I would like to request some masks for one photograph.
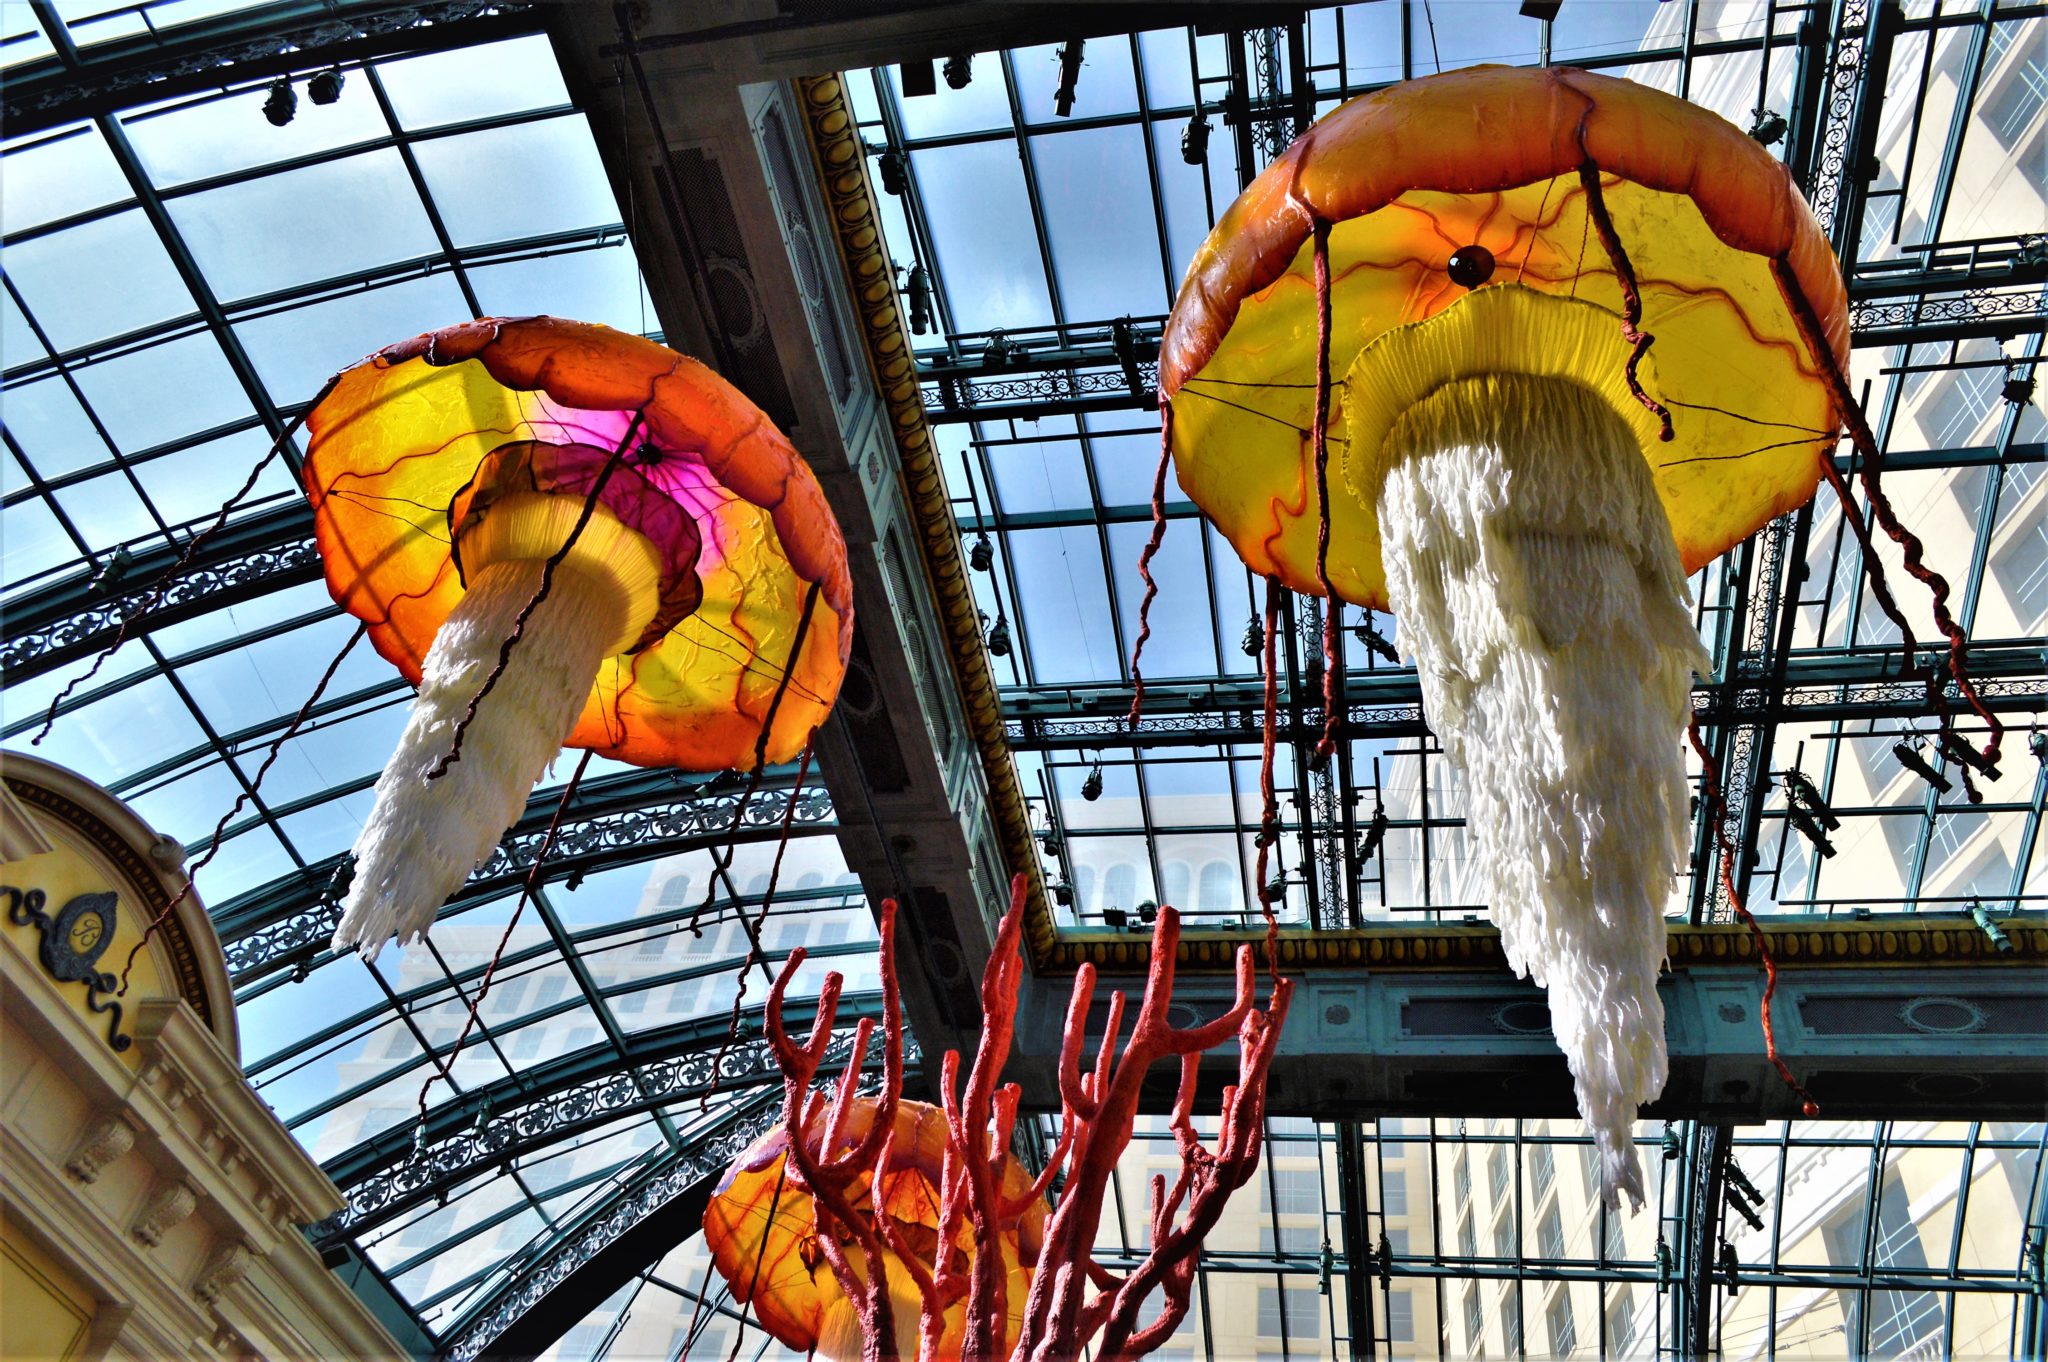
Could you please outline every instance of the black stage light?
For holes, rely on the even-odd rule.
[[[1562,0],[1522,0],[1519,11],[1522,16],[1545,21],[1555,21],[1561,6]]]
[[[1257,615],[1253,615],[1249,621],[1241,641],[1241,650],[1248,657],[1259,657],[1264,648],[1264,629]]]
[[[877,161],[884,192],[892,196],[903,196],[907,190],[907,170],[903,153],[893,148],[883,150]]]
[[[1000,658],[1008,656],[1012,649],[1011,633],[1006,619],[999,616],[989,632],[987,640],[988,650],[993,657]]]
[[[910,324],[913,335],[922,335],[933,329],[932,294],[929,276],[922,264],[915,264],[910,273],[907,285]]]
[[[902,63],[899,68],[902,92],[907,97],[929,96],[936,93],[937,85],[933,65],[929,60]]]
[[[1201,166],[1206,162],[1211,126],[1203,112],[1197,109],[1182,132],[1180,144],[1183,161],[1190,166]]]
[[[963,53],[947,58],[943,65],[943,76],[949,88],[956,90],[963,89],[972,82],[972,55]]]
[[[1909,770],[1920,776],[1941,793],[1949,793],[1953,787],[1951,782],[1925,760],[1917,747],[1904,741],[1895,744],[1892,750],[1896,759]]]
[[[992,569],[993,555],[992,543],[985,534],[978,536],[969,549],[969,564],[972,569],[979,572],[988,572]]]
[[[334,105],[338,100],[346,78],[339,66],[314,74],[307,83],[307,92],[313,103],[318,106]]]
[[[1785,136],[1788,127],[1786,118],[1772,110],[1760,108],[1755,113],[1749,135],[1764,147],[1774,145]]]
[[[1081,793],[1084,800],[1090,802],[1098,801],[1103,792],[1103,775],[1099,760],[1092,768],[1082,784]]]
[[[265,117],[273,126],[282,127],[290,123],[295,115],[297,104],[297,96],[287,77],[280,77],[272,83],[262,109]]]
[[[1084,41],[1078,37],[1070,40],[1059,49],[1058,56],[1061,72],[1060,81],[1055,93],[1055,111],[1058,116],[1065,117],[1071,116],[1076,93],[1079,71],[1082,64]]]

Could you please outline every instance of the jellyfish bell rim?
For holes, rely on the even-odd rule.
[[[1318,559],[1318,504],[1310,474],[1310,397],[1316,377],[1313,250],[1318,236],[1327,242],[1332,317],[1329,379],[1333,390],[1359,352],[1394,327],[1464,307],[1502,283],[1526,283],[1559,296],[1585,291],[1622,306],[1605,252],[1572,222],[1569,241],[1543,235],[1551,206],[1584,214],[1598,186],[1641,283],[1665,378],[1677,382],[1678,449],[1666,445],[1660,485],[1688,489],[1667,503],[1687,567],[1699,567],[1810,496],[1838,416],[1823,370],[1847,360],[1847,297],[1828,243],[1783,166],[1724,118],[1659,91],[1567,68],[1494,67],[1430,76],[1350,101],[1321,120],[1232,203],[1190,266],[1161,341],[1160,394],[1173,410],[1172,447],[1180,484],[1251,567],[1298,592],[1383,608],[1386,594],[1375,513],[1331,480],[1327,573]],[[1447,255],[1481,243],[1498,257],[1493,278],[1470,291],[1447,276]],[[1329,454],[1343,465],[1349,413],[1340,394],[1329,409]],[[1709,302],[1706,325],[1664,326],[1679,304]],[[1829,356],[1809,346],[1801,308],[1812,310]],[[1754,407],[1721,396],[1730,389],[1761,394]]]
[[[461,591],[445,542],[447,530],[427,525],[434,507],[409,515],[420,524],[385,532],[382,541],[327,503],[337,478],[386,471],[371,439],[396,419],[377,415],[380,402],[430,386],[409,376],[481,366],[449,391],[458,398],[437,427],[474,442],[484,432],[462,424],[461,385],[593,414],[622,413],[613,421],[658,454],[682,454],[702,464],[720,507],[682,506],[709,536],[708,515],[740,518],[763,531],[745,552],[774,574],[775,592],[729,591],[722,614],[677,631],[702,655],[732,651],[718,633],[755,635],[745,619],[773,618],[781,641],[710,666],[707,682],[662,634],[603,668],[568,743],[629,764],[695,770],[742,769],[793,759],[831,708],[850,659],[853,604],[844,539],[817,476],[765,413],[713,370],[643,337],[601,325],[541,316],[470,320],[385,347],[335,376],[309,411],[304,483],[315,513],[314,533],[332,599],[370,625],[371,646],[415,685],[427,651]],[[621,450],[613,481],[635,482],[638,451]],[[763,751],[758,745],[773,696],[786,689]],[[431,544],[393,545],[417,529],[442,542],[437,558]],[[376,574],[407,553],[396,584]]]

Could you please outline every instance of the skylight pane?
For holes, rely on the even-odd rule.
[[[6,189],[0,196],[0,227],[9,237],[27,229],[133,197],[133,192],[96,125],[85,125],[25,146],[9,147],[5,161]],[[4,6],[20,13],[28,7]]]
[[[1127,113],[1136,107],[1137,95],[1129,39],[1120,35],[1086,40],[1082,65],[1075,87],[1070,117],[1082,118]],[[1032,124],[1057,120],[1055,96],[1061,82],[1060,43],[1040,46],[1016,49],[1011,55],[1017,88],[1025,119]]]
[[[1115,679],[1123,673],[1110,618],[1100,547],[1093,526],[1012,532],[1007,538],[1034,676],[1040,682],[1072,682]]]
[[[950,283],[948,294],[956,330],[975,331],[1042,324],[1050,312],[1044,273],[1021,167],[1012,144],[972,144],[914,151],[912,161],[938,248],[939,264]],[[892,250],[903,264],[910,258],[910,246],[902,238],[892,238]]]
[[[170,214],[217,296],[225,303],[319,280],[344,278],[379,265],[437,254],[438,246],[432,228],[397,151],[383,149],[170,200]]]
[[[8,273],[52,345],[67,352],[159,322],[196,313],[196,305],[143,211],[137,208],[87,222],[10,246],[6,253]]]
[[[235,329],[274,402],[289,404],[310,401],[329,377],[388,345],[468,319],[470,310],[451,274],[441,273],[376,288],[346,293],[319,303],[254,318],[238,324]]]
[[[454,244],[461,246],[528,238],[620,221],[620,214],[585,118],[580,114],[421,142],[414,150],[420,169]]]
[[[268,430],[257,426],[136,464],[134,475],[166,523],[175,527],[204,519],[209,524],[229,495],[239,488],[242,479],[262,458],[272,442]],[[303,495],[282,460],[271,460],[251,492],[249,502],[259,504],[272,498],[297,498]]]
[[[80,389],[115,443],[124,450],[141,450],[244,419],[250,414],[250,404],[217,341],[207,333],[155,345],[103,362],[81,366],[74,371]],[[238,476],[227,489],[240,485]]]
[[[1218,666],[1214,637],[1209,625],[1210,606],[1197,527],[1200,522],[1192,518],[1171,524],[1150,567],[1159,592],[1151,607],[1152,631],[1141,666],[1151,679],[1214,675]],[[1116,570],[1117,601],[1129,634],[1134,633],[1144,585],[1134,566],[1152,531],[1150,523],[1126,523],[1109,526],[1110,555]]]
[[[123,472],[113,471],[55,492],[53,497],[95,552],[160,533],[160,527]]]
[[[63,378],[51,377],[7,389],[3,398],[7,430],[19,444],[25,457],[44,479],[107,461],[108,451],[82,407]]]
[[[1013,121],[1003,75],[1002,57],[998,53],[982,53],[973,58],[971,84],[957,91],[942,83],[933,95],[905,99],[901,93],[900,68],[887,67],[887,78],[902,111],[904,133],[914,139],[1010,128]]]
[[[12,291],[0,291],[0,368],[16,368],[45,358],[49,352],[36,337],[26,316],[15,302]]]
[[[545,36],[534,36],[426,55],[381,65],[378,70],[402,127],[417,129],[567,104],[569,99],[551,46]]]
[[[48,507],[39,497],[10,506],[5,510],[6,530],[0,537],[0,573],[10,585],[60,566],[76,558],[78,550]]]
[[[485,315],[518,316],[546,313],[600,323],[636,333],[661,325],[644,291],[636,256],[630,244],[623,242],[599,248],[567,251],[536,258],[470,269],[468,276]]]
[[[1163,313],[1169,305],[1156,230],[1150,230],[1151,214],[1133,212],[1133,204],[1149,200],[1149,176],[1142,130],[1129,126],[1069,131],[1030,139],[1063,311],[1070,322]]]

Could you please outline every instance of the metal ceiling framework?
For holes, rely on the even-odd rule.
[[[616,247],[634,235],[657,306],[682,345],[736,362],[724,299],[683,281],[719,255],[716,233],[675,200],[691,138],[759,138],[758,104],[708,109],[705,132],[679,119],[658,69],[651,85],[639,65],[698,53],[732,68],[728,83],[989,47],[1096,36],[1163,16],[1003,5],[957,7],[945,16],[907,5],[868,20],[747,24],[638,41],[598,21],[515,4],[277,4],[127,40],[73,45],[70,23],[37,0],[40,29],[52,36],[53,56],[9,72],[4,111],[15,149],[82,116],[105,139],[129,187],[128,199],[8,234],[10,248],[137,206],[165,245],[196,309],[190,314],[60,349],[9,279],[39,357],[6,363],[9,389],[56,380],[89,410],[78,371],[185,336],[210,333],[220,344],[252,413],[166,442],[127,450],[103,424],[107,459],[45,477],[12,431],[5,437],[21,479],[5,492],[9,509],[34,502],[49,507],[76,549],[76,559],[18,582],[10,572],[1,644],[9,687],[46,702],[52,682],[125,628],[146,654],[65,703],[65,719],[166,681],[199,723],[205,743],[128,774],[130,793],[216,763],[241,791],[246,756],[284,731],[288,714],[220,732],[179,678],[248,643],[290,639],[330,615],[305,591],[316,576],[304,507],[286,490],[206,544],[161,595],[144,589],[186,548],[198,522],[158,514],[136,470],[251,429],[275,435],[297,414],[278,400],[237,340],[237,324],[281,309],[446,273],[480,312],[467,272],[492,265]],[[1023,427],[1045,419],[1091,420],[1150,409],[1158,317],[1067,317],[1030,147],[1049,128],[1026,114],[1009,52],[979,78],[1000,80],[1009,102],[1008,125],[969,134],[909,136],[900,98],[879,72],[859,131],[910,160],[909,190],[890,246],[926,269],[937,319],[929,344],[912,339],[914,392],[947,445],[946,429],[971,432],[948,490],[963,538],[992,537],[996,572],[972,583],[1019,639],[1002,678],[1003,735],[1010,751],[1029,755],[1026,785],[1042,845],[1141,838],[1155,888],[1168,884],[1156,849],[1162,836],[1234,836],[1241,844],[1243,815],[1215,824],[1161,821],[1153,754],[1210,748],[1233,774],[1246,768],[1234,748],[1256,740],[1256,702],[1234,652],[1234,620],[1220,603],[1210,607],[1216,674],[1149,685],[1148,723],[1134,741],[1116,717],[1128,706],[1127,678],[1049,679],[1034,674],[1034,631],[1010,536],[1048,530],[1094,536],[1108,583],[1128,567],[1112,552],[1112,526],[1135,524],[1144,508],[1105,498],[1095,484],[1099,432],[1076,423],[1072,439],[1089,474],[1086,506],[1010,511],[998,491],[997,466],[1011,450],[1045,442]],[[719,1070],[732,1099],[717,1118],[680,1128],[668,1113],[705,1089],[720,1029],[709,1020],[623,1033],[608,1005],[625,990],[600,982],[586,960],[627,941],[652,941],[686,926],[693,902],[610,928],[573,925],[574,891],[585,875],[722,844],[739,803],[733,790],[625,771],[588,784],[536,902],[547,939],[506,958],[512,978],[558,961],[575,977],[568,998],[483,1028],[492,1047],[515,1028],[587,1005],[604,1038],[530,1073],[504,1060],[507,1075],[429,1113],[422,1140],[399,1125],[362,1139],[327,1161],[352,1197],[348,1222],[321,1228],[336,1248],[413,1213],[522,1157],[555,1148],[614,1120],[651,1113],[663,1141],[645,1153],[574,1181],[515,1266],[493,1264],[410,1305],[423,1311],[459,1298],[461,1314],[440,1320],[441,1345],[467,1355],[535,1350],[638,1274],[693,1221],[708,1179],[758,1120],[757,1053]],[[438,213],[413,148],[423,141],[536,122],[562,113],[556,106],[425,130],[403,127],[379,87],[389,135],[344,151],[399,151],[433,224],[439,252],[246,298],[221,299],[183,244],[171,203],[126,137],[123,116],[142,99],[204,102],[214,90],[255,90],[278,74],[375,63],[553,29],[578,103],[600,125],[600,146],[625,204],[631,184],[668,177],[659,210],[643,202],[585,230],[458,245]],[[1682,93],[1699,62],[1767,48],[1772,62],[1790,62],[1787,160],[1806,182],[1848,268],[1858,350],[1886,350],[1873,419],[1888,439],[1900,417],[1903,390],[1917,372],[2031,373],[2044,326],[2048,252],[2038,237],[1899,241],[1914,165],[1887,187],[1873,172],[1884,103],[1915,41],[1923,83],[1939,40],[1964,43],[1959,95],[1931,175],[1938,225],[1956,184],[1971,107],[2002,26],[2038,20],[2048,5],[1947,6],[1907,13],[1848,0],[1777,11],[1762,38],[1716,39],[1704,35],[1696,2],[1667,48],[1575,56],[1576,65],[1674,64]],[[1426,1280],[1437,1320],[1455,1313],[1448,1293],[1460,1281],[1514,1281],[1518,1339],[1525,1282],[1656,1285],[1658,1350],[1701,1356],[1715,1344],[1717,1293],[1819,1286],[1872,1293],[2003,1291],[2017,1302],[2014,1355],[2038,1353],[2043,1344],[2040,1174],[2011,1269],[1909,1272],[1886,1264],[1876,1249],[1885,1150],[1939,1143],[1880,1122],[1873,1127],[1862,1253],[1853,1265],[1783,1264],[1776,1258],[1725,1269],[1728,1163],[1768,1144],[1726,1122],[1678,1120],[1656,1254],[1555,1262],[1523,1222],[1524,1152],[1574,1143],[1525,1129],[1525,1122],[1428,1122],[1427,1149],[1433,1189],[1439,1161],[1463,1167],[1497,1144],[1514,1149],[1516,1251],[1490,1258],[1436,1232],[1429,1244],[1391,1250],[1384,1228],[1391,1124],[1276,1122],[1275,1147],[1308,1151],[1337,1172],[1339,1231],[1327,1252],[1291,1239],[1275,1213],[1272,1252],[1213,1255],[1204,1273],[1268,1272],[1283,1288],[1336,1272],[1324,1334],[1359,1353],[1402,1350],[1386,1306],[1397,1279]],[[1777,910],[1809,915],[1925,906],[2037,910],[2039,866],[2031,863],[2048,775],[1971,815],[2025,822],[2009,884],[1958,895],[1925,892],[1943,819],[1957,816],[1929,790],[1916,805],[1905,891],[1892,903],[1832,901],[1820,893],[1820,857],[1804,853],[1777,790],[1779,771],[1804,759],[1771,746],[1780,725],[1817,725],[1827,795],[1850,736],[1880,735],[1886,745],[1919,717],[1918,686],[1897,680],[1897,650],[1860,619],[1860,585],[1844,571],[1840,517],[1831,526],[1809,508],[1771,527],[1703,581],[1701,616],[1716,640],[1717,674],[1696,691],[1744,856],[1744,894],[1754,896],[1766,871]],[[977,282],[947,275],[944,233],[932,223],[918,154],[976,142],[1013,142],[1021,157],[1051,312],[1040,325],[954,330],[957,301]],[[1361,929],[1392,942],[1387,906],[1454,923],[1468,905],[1432,897],[1425,873],[1419,903],[1373,905],[1365,813],[1372,762],[1347,751],[1323,778],[1296,767],[1287,834],[1295,920],[1335,941]],[[282,831],[294,816],[366,785],[364,777],[278,804],[253,798],[235,833],[277,830],[293,861],[290,871],[213,905],[247,1006],[333,972],[318,946],[330,930],[338,857],[301,857]],[[1334,62],[1317,50],[1313,16],[1282,24],[1219,8],[1215,23],[1229,63],[1200,98],[1225,117],[1238,179],[1252,174],[1310,107],[1371,86],[1354,81],[1337,24]],[[956,853],[899,844],[913,839],[887,799],[848,799],[849,782],[879,788],[872,729],[856,729],[825,755],[836,801],[815,792],[797,806],[813,830],[837,829],[870,887],[923,882],[918,858]],[[1963,592],[1968,613],[1976,607],[2007,485],[2044,461],[2038,418],[2011,403],[1980,443],[1899,450],[1896,471],[1983,469]],[[424,1022],[431,1009],[468,998],[482,964],[434,954],[439,978],[383,993],[308,1037],[310,1047],[354,1044],[378,1018],[397,1017],[415,1040],[415,1058],[402,1068],[338,1089],[323,1110],[360,1098],[444,1051]],[[1362,645],[1347,662],[1354,729],[1428,772],[1432,750],[1412,672],[1374,659]],[[127,543],[106,542],[67,517],[61,494],[111,471],[135,488],[156,528]],[[1988,639],[1977,654],[1994,707],[2018,716],[2048,703],[2040,638]],[[501,905],[528,868],[554,795],[542,789],[501,850],[447,914]],[[1284,652],[1289,743],[1321,725],[1304,640],[1317,630],[1311,601],[1290,603]],[[1141,818],[1134,823],[1075,826],[1082,772],[1125,753]],[[1068,128],[1176,130],[1196,112],[1191,104],[1147,99],[1136,39],[1126,41],[1140,82],[1134,109],[1082,117]],[[914,696],[931,712],[955,705],[910,645],[869,660],[881,690]],[[927,740],[942,773],[935,820],[973,827],[959,734]],[[894,478],[869,474],[850,422],[845,459],[821,468],[843,513],[861,473],[869,508],[883,508]],[[190,646],[165,646],[180,627],[302,590],[295,607]],[[793,331],[813,372],[821,307],[805,315],[755,297],[786,364]],[[308,714],[319,724],[364,716],[404,698],[396,682],[361,686]],[[1128,954],[1099,904],[1062,918],[1073,951]],[[1462,826],[1455,804],[1389,818],[1383,836],[1412,837],[1426,848]],[[2028,1156],[2038,1167],[2043,1136],[1994,1136],[1971,1125],[1958,1205],[1958,1245],[1971,1159],[1986,1151]],[[1398,10],[1401,67],[1384,78],[1413,76],[1436,17],[1404,0]],[[230,187],[293,166],[322,166],[341,155],[326,151],[178,187],[178,195]],[[912,999],[913,1020],[931,1038],[968,1022],[948,1013],[942,985]],[[1167,273],[1173,266],[1157,153],[1169,143],[1146,137],[1154,223]],[[770,166],[765,200],[779,208],[785,242],[795,249],[803,211]],[[1726,916],[1706,876],[1694,875],[1691,918],[1704,925]],[[731,959],[634,979],[634,989],[718,976]],[[791,910],[827,911],[859,897],[818,888],[792,897]],[[809,440],[822,440],[801,387],[779,400]],[[959,888],[919,908],[979,920],[970,892]],[[1235,192],[1216,161],[1202,167],[1212,212]],[[701,924],[713,930],[735,921],[745,902],[717,898]],[[1119,659],[1128,650],[1118,587],[1105,600]],[[989,842],[967,842],[963,858],[977,861],[968,881],[985,888]],[[1924,87],[1913,99],[1907,146],[1921,145]],[[1175,534],[1195,534],[1192,505],[1169,506]],[[1836,809],[1844,818],[1895,818],[1894,805]],[[1076,862],[1054,855],[1054,884],[1074,888]],[[8,741],[28,735],[33,718],[9,712]],[[920,600],[900,579],[889,579],[891,604]],[[971,965],[972,932],[957,933],[950,948]],[[750,817],[772,821],[780,800],[752,806]],[[1204,576],[1227,580],[1204,542]],[[1967,347],[1995,338],[1997,362]]]

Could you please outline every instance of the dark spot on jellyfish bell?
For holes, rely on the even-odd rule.
[[[1452,254],[1447,265],[1448,276],[1455,283],[1467,289],[1475,289],[1490,279],[1495,269],[1495,258],[1492,252],[1483,246],[1473,244],[1462,247]]]

